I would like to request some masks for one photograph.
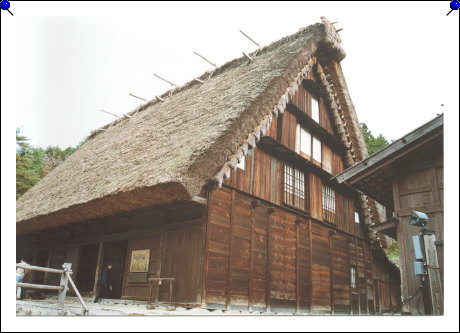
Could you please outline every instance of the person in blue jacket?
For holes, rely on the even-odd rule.
[[[93,303],[97,303],[103,295],[106,298],[111,298],[111,293],[112,287],[111,283],[110,272],[112,268],[112,264],[108,264],[106,268],[104,268],[101,275],[101,279],[98,281],[96,291],[96,295]]]

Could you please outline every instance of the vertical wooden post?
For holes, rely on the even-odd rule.
[[[272,215],[275,211],[274,207],[270,207],[267,211],[267,254],[266,277],[266,312],[270,312],[271,310],[271,264],[272,260],[271,253],[271,223]]]
[[[333,284],[333,249],[332,238],[335,233],[335,230],[329,230],[329,242],[330,262],[330,300],[331,310],[331,314],[334,315],[334,296],[333,289],[334,291]]]
[[[103,243],[102,239],[99,243],[98,257],[96,269],[95,274],[95,280],[93,288],[93,291],[95,294],[97,286],[99,278],[100,275],[102,271],[103,259]]]
[[[300,218],[295,221],[296,235],[296,313],[298,314],[300,310],[300,280],[299,276],[300,266],[299,268],[300,262],[299,258],[300,254],[299,243],[301,242],[299,241],[300,235],[300,229],[299,225],[301,222]]]
[[[234,224],[235,202],[235,190],[232,189],[231,199],[230,216],[230,221],[229,244],[229,248],[228,265],[227,288],[227,292],[226,309],[230,311],[231,305],[231,299],[232,269],[232,256],[233,248],[234,228]]]
[[[57,305],[58,309],[63,309],[65,300],[65,297],[68,290],[68,280],[69,280],[67,272],[71,270],[71,263],[64,263],[63,266],[62,266],[64,270],[61,276],[60,283],[60,287],[63,288],[59,291]]]
[[[432,310],[432,315],[443,315],[443,298],[440,274],[437,253],[435,243],[435,234],[431,233],[425,232],[423,236],[425,251],[425,257],[427,266],[428,278],[428,284],[430,291]]]
[[[210,230],[211,217],[212,199],[212,194],[213,190],[208,188],[207,193],[206,215],[205,224],[205,230],[204,232],[205,236],[204,253],[203,274],[202,283],[201,302],[203,307],[206,307],[206,292],[208,276],[208,268],[209,252]]]
[[[251,237],[250,235],[249,264],[249,278],[248,289],[249,287],[248,294],[248,311],[251,312],[253,311],[253,297],[254,299],[253,293],[254,285],[253,280],[254,280],[253,276],[254,264],[254,251],[255,229],[254,225],[255,215],[255,210],[259,203],[253,200],[251,206],[251,212],[250,231]]]
[[[312,236],[312,223],[310,219],[308,221],[308,226],[309,226],[308,230],[309,234],[308,236],[309,250],[309,269],[310,273],[309,284],[309,314],[311,314],[313,309],[313,257]]]

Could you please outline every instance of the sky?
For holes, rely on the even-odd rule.
[[[153,72],[179,85],[213,68],[192,52],[197,51],[219,65],[254,50],[255,46],[239,33],[240,28],[263,46],[319,21],[321,15],[337,23],[347,56],[341,63],[359,120],[366,123],[374,134],[382,134],[389,139],[397,139],[444,112],[446,140],[445,171],[446,184],[445,207],[446,230],[445,234],[446,262],[457,262],[458,244],[458,186],[458,154],[459,12],[452,12],[448,17],[449,1],[421,2],[332,2],[251,2],[237,3],[195,2],[191,3],[140,2],[132,1],[106,2],[12,1],[10,9],[14,16],[1,10],[1,165],[2,175],[1,244],[2,270],[12,274],[1,274],[2,302],[2,331],[7,328],[11,331],[60,331],[64,326],[58,324],[58,318],[37,322],[34,317],[25,321],[15,316],[13,271],[15,240],[15,176],[15,128],[20,127],[33,145],[43,147],[56,144],[61,147],[74,146],[96,129],[112,121],[114,117],[99,111],[103,109],[121,116],[137,107],[140,101],[130,97],[129,92],[150,100],[169,89],[168,84],[154,77]],[[309,330],[370,331],[383,327],[388,331],[413,330],[430,331],[458,331],[458,265],[447,265],[446,270],[446,313],[444,317],[410,318],[327,318],[265,318],[259,321],[252,318],[206,318],[197,325],[195,318],[157,318],[150,326],[140,322],[141,318],[112,318],[108,321],[73,321],[66,317],[65,330],[82,329],[119,331],[136,329],[173,331],[178,328],[190,331],[212,331],[223,328],[256,331],[260,329],[302,331]]]
[[[20,127],[33,145],[44,147],[52,145],[63,147],[76,145],[92,131],[115,119],[100,109],[121,115],[134,109],[142,102],[127,94],[131,93],[150,100],[169,89],[169,84],[154,77],[153,72],[181,86],[212,67],[192,52],[197,51],[219,65],[242,55],[242,51],[253,51],[256,47],[240,33],[241,29],[262,45],[266,45],[311,24],[319,22],[322,15],[337,23],[347,56],[341,63],[360,122],[365,122],[374,134],[382,134],[389,139],[396,139],[435,117],[439,113],[459,112],[453,106],[456,96],[450,96],[448,82],[455,78],[448,65],[459,57],[447,53],[452,35],[449,30],[452,23],[458,24],[458,12],[446,16],[449,3],[438,1],[433,3],[399,4],[326,2],[223,4],[210,3],[152,4],[146,7],[139,4],[128,6],[123,16],[88,11],[86,16],[24,16],[20,14],[28,8],[13,2],[11,9],[17,16],[9,17],[2,11],[2,25],[8,29],[5,43],[7,64],[7,84],[5,89],[7,114],[15,117],[14,127]],[[76,15],[69,9],[66,15]]]

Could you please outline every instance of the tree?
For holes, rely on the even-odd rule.
[[[23,194],[37,182],[40,178],[40,174],[36,164],[37,160],[32,152],[32,148],[28,143],[28,138],[22,135],[19,127],[16,131],[16,145],[17,143],[16,152],[16,198],[20,197]]]
[[[30,140],[25,136],[21,134],[21,130],[17,127],[16,134],[16,198],[20,197],[24,193],[42,178],[61,163],[69,156],[72,154],[88,140],[88,138],[83,139],[75,148],[70,146],[64,149],[57,146],[49,146],[45,149],[38,147],[33,147],[26,141]]]
[[[374,137],[374,136],[365,123],[360,123],[361,126],[364,138],[367,148],[369,155],[371,155],[379,151],[389,145],[389,141],[381,134],[380,134],[376,137]]]

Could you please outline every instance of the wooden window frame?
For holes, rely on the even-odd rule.
[[[322,199],[323,219],[324,221],[332,223],[336,223],[337,209],[336,191],[331,187],[323,184],[322,187]]]
[[[304,212],[308,212],[307,183],[307,174],[299,169],[296,168],[288,164],[284,163],[283,166],[283,181],[282,192],[283,204],[293,208]]]
[[[322,165],[322,147],[323,143],[320,138],[316,136],[310,131],[298,123],[297,122],[296,131],[296,142],[295,151],[300,155],[308,160],[312,161],[316,164]],[[310,137],[310,155],[306,152],[302,152],[302,131],[306,132]],[[319,161],[313,156],[317,154],[316,153],[317,149],[315,149],[314,142],[316,139],[319,144]]]

